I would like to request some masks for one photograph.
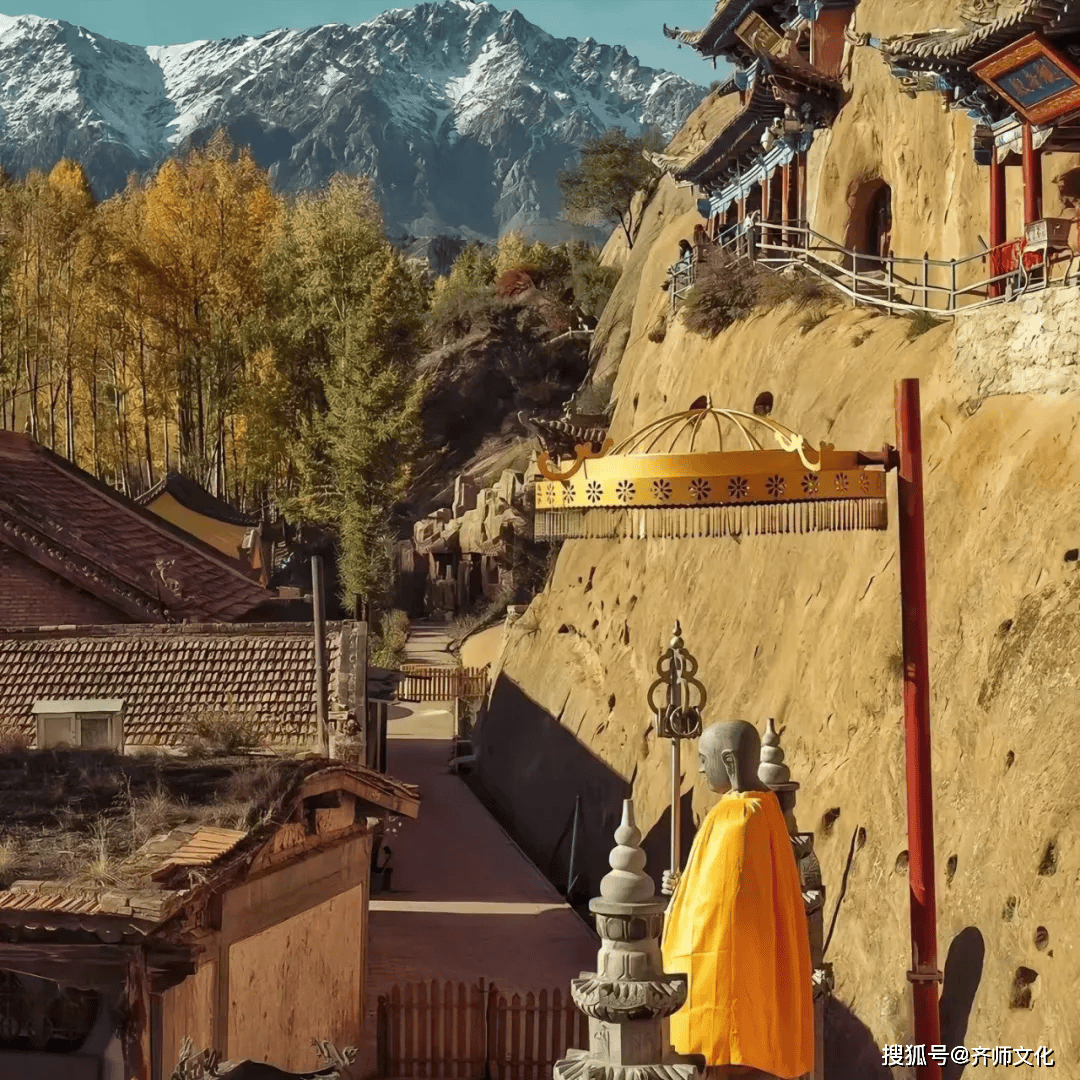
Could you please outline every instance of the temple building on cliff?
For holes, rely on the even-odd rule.
[[[1055,216],[1047,213],[1042,163],[1046,154],[1080,154],[1080,3],[1075,0],[1025,0],[1000,15],[1001,5],[955,29],[936,29],[886,36],[856,31],[862,8],[849,0],[719,0],[707,26],[698,32],[664,27],[664,35],[734,69],[716,97],[734,96],[722,129],[690,155],[651,156],[679,184],[694,187],[702,222],[683,243],[667,284],[674,305],[694,283],[696,262],[716,244],[776,268],[798,263],[855,299],[893,309],[948,313],[1076,278],[1075,221],[1064,210],[1080,201],[1080,169],[1056,176]],[[820,133],[838,124],[846,108],[861,109],[859,80],[869,69],[851,61],[862,50],[876,50],[884,60],[897,96],[940,95],[943,110],[962,110],[971,120],[971,148],[963,154],[985,179],[989,223],[974,250],[895,250],[892,191],[886,168],[828,176],[834,192],[818,193],[817,203],[836,201],[835,190],[847,190],[847,220],[840,235],[829,236],[827,224],[818,220],[807,177],[822,156]],[[952,200],[956,182],[938,162],[922,162],[934,188],[930,200]],[[875,138],[887,145],[894,132],[880,129]],[[951,206],[934,206],[944,221]],[[906,150],[897,143],[893,156],[902,159]]]

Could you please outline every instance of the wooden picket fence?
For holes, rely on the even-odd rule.
[[[463,1080],[550,1080],[554,1064],[565,1056],[568,1047],[588,1047],[588,1019],[575,1008],[568,993],[558,989],[507,995],[492,986],[431,982],[392,987],[391,993],[378,998],[377,1061],[380,1078],[459,1078]]]
[[[488,688],[488,668],[457,668],[440,666],[406,665],[401,669],[404,677],[398,688],[397,695],[399,700],[413,702],[447,701],[464,698],[469,699],[482,699],[486,697]]]

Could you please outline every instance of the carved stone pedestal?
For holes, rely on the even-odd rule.
[[[573,1049],[553,1067],[556,1080],[704,1080],[704,1057],[676,1055],[669,1042],[669,1017],[685,1004],[687,993],[686,975],[664,973],[659,944],[666,902],[655,898],[653,881],[644,873],[645,855],[639,846],[642,835],[634,824],[632,802],[625,799],[622,822],[614,835],[617,843],[608,861],[613,870],[601,881],[601,896],[589,902],[602,943],[595,973],[584,973],[570,985],[575,1005],[589,1017],[590,1049]]]

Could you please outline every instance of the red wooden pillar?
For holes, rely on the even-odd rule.
[[[910,920],[912,943],[912,968],[907,975],[913,986],[915,1044],[941,1045],[937,985],[943,978],[937,966],[937,949],[928,652],[926,571],[919,380],[907,378],[896,383],[896,421],[898,445],[898,520],[901,591],[908,827],[909,837]],[[928,1065],[916,1067],[918,1080],[941,1080],[941,1066],[928,1058]]]
[[[1042,171],[1041,150],[1035,150],[1033,143],[1033,136],[1030,123],[1024,122],[1022,132],[1022,169],[1023,173],[1025,225],[1042,217]]]
[[[761,190],[761,218],[762,226],[759,239],[762,244],[772,243],[772,234],[765,224],[770,221],[772,208],[770,199],[771,189],[770,177],[766,174],[760,182]]]
[[[807,177],[807,158],[806,151],[801,151],[798,156],[797,178],[796,215],[801,226],[808,227]]]
[[[1007,233],[1006,175],[1004,162],[998,160],[996,148],[992,152],[990,167],[990,246],[992,253],[990,262],[991,276],[996,276],[1002,264],[1001,246],[1006,243]],[[989,285],[988,293],[989,297],[998,297],[1004,294],[1004,282],[996,282]]]
[[[784,244],[789,247],[793,246],[795,242],[795,233],[790,231],[795,224],[798,213],[795,209],[795,189],[793,173],[798,166],[793,161],[789,161],[784,165],[783,184],[783,215],[784,223],[787,227],[784,231]]]

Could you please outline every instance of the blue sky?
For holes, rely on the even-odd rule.
[[[65,20],[101,34],[136,45],[165,45],[195,40],[255,35],[277,28],[299,28],[326,23],[359,24],[388,9],[414,6],[411,0],[400,0],[396,3],[379,0],[25,0],[17,6],[9,0],[0,0],[0,11],[8,15],[32,14]],[[696,29],[706,24],[714,7],[714,0],[517,0],[492,0],[499,10],[519,9],[525,17],[555,36],[583,39],[590,36],[605,44],[622,44],[646,66],[670,70],[705,86],[717,77],[709,63],[685,47],[681,49],[662,35],[662,23]]]

